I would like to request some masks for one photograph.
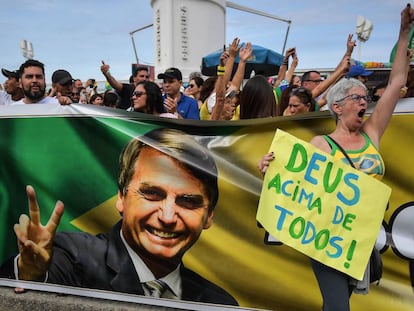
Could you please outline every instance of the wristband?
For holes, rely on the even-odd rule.
[[[220,76],[224,75],[225,71],[225,67],[220,65],[218,65],[217,68],[217,76]]]

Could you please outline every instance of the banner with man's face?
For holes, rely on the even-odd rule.
[[[295,117],[223,122],[161,119],[136,113],[78,105],[51,108],[47,105],[34,105],[30,107],[18,107],[2,108],[0,112],[0,147],[2,160],[0,164],[0,257],[2,261],[17,253],[17,245],[13,227],[20,215],[28,211],[25,186],[29,184],[35,187],[42,215],[41,221],[45,224],[57,200],[65,202],[65,212],[57,231],[86,231],[94,234],[107,231],[121,218],[116,208],[119,155],[124,146],[134,137],[140,136],[156,128],[173,128],[189,134],[212,153],[218,169],[219,197],[211,227],[203,231],[199,239],[184,257],[184,264],[207,279],[224,288],[236,298],[241,306],[248,307],[281,310],[319,310],[322,304],[319,288],[309,263],[309,257],[293,246],[275,241],[256,219],[259,201],[264,181],[257,167],[258,161],[269,151],[277,128],[305,142],[317,135],[331,132],[335,128],[334,120],[326,113],[307,114]],[[414,171],[412,167],[414,149],[410,148],[414,131],[412,114],[395,114],[381,142],[381,152],[386,164],[386,174],[383,181],[392,191],[386,212],[378,205],[378,215],[385,215],[376,244],[381,249],[384,267],[383,278],[379,286],[372,286],[368,296],[353,295],[350,301],[354,310],[412,310],[414,304],[413,279],[414,243],[413,238],[414,202],[413,189]],[[289,158],[293,151],[281,143],[277,151]],[[352,200],[352,195],[344,193],[344,199]],[[345,227],[351,227],[349,216]],[[375,206],[371,206],[368,213],[373,213]],[[368,231],[373,232],[378,229],[369,227]],[[349,185],[355,181],[349,176]],[[312,173],[309,177],[320,178]],[[364,215],[359,210],[357,216]],[[371,226],[367,219],[366,226]]]

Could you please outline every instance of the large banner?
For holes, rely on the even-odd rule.
[[[202,232],[200,238],[184,257],[184,265],[225,289],[235,297],[241,306],[277,310],[321,310],[322,301],[318,286],[309,263],[309,257],[291,246],[276,241],[256,220],[263,179],[257,168],[257,163],[270,148],[277,128],[305,142],[310,140],[314,135],[328,133],[334,129],[334,120],[326,113],[310,113],[302,116],[228,122],[176,120],[165,119],[117,110],[80,105],[63,106],[32,105],[28,107],[11,107],[0,110],[0,148],[1,152],[0,175],[0,257],[2,261],[18,252],[13,226],[20,214],[29,212],[25,185],[34,185],[42,213],[41,222],[46,223],[57,200],[65,202],[65,212],[57,231],[86,231],[94,234],[107,231],[121,218],[116,208],[118,161],[122,148],[133,138],[159,128],[177,129],[189,134],[212,153],[218,168],[219,195],[212,226]],[[374,214],[384,216],[376,244],[381,249],[384,267],[383,278],[378,286],[372,286],[368,295],[353,295],[351,299],[352,310],[414,310],[414,175],[413,160],[414,114],[394,114],[381,143],[381,152],[386,164],[385,185],[392,189],[385,214],[379,201],[377,211],[374,202],[370,208]],[[374,233],[379,229],[367,219],[364,223],[369,233]],[[367,188],[374,193],[379,189]]]

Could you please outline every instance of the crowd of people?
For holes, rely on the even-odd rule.
[[[5,90],[0,92],[0,105],[18,105],[52,103],[66,105],[76,103],[110,107],[175,119],[214,120],[235,120],[289,116],[328,109],[335,118],[336,128],[331,134],[313,137],[311,144],[340,159],[377,178],[384,175],[384,164],[379,153],[379,145],[399,98],[410,94],[410,62],[413,54],[407,50],[409,33],[414,21],[414,11],[408,4],[401,14],[401,23],[396,55],[388,80],[375,87],[370,95],[366,83],[372,72],[357,64],[352,64],[352,52],[356,45],[351,34],[347,38],[345,52],[334,71],[325,79],[314,69],[299,76],[294,73],[300,59],[295,48],[287,49],[275,80],[258,74],[244,81],[245,66],[254,53],[251,43],[241,45],[239,38],[235,38],[228,48],[224,47],[220,57],[216,76],[205,79],[198,73],[190,74],[188,86],[184,89],[182,72],[174,66],[157,75],[160,84],[149,80],[149,69],[145,66],[136,68],[128,83],[122,83],[111,75],[109,65],[102,61],[100,69],[111,89],[101,94],[94,79],[90,79],[84,83],[62,68],[52,73],[52,87],[46,91],[44,64],[36,60],[27,60],[16,70],[1,69],[6,79]],[[94,287],[90,280],[96,281],[96,287],[134,293],[147,294],[151,290],[146,287],[131,289],[126,269],[123,275],[127,281],[117,287],[112,284],[113,270],[104,262],[106,249],[113,243],[126,246],[119,255],[112,249],[114,258],[133,258],[127,269],[136,270],[141,280],[162,277],[172,298],[237,305],[236,299],[220,288],[181,266],[182,255],[195,243],[201,231],[210,227],[218,194],[216,168],[213,160],[188,137],[181,133],[167,131],[148,133],[154,141],[167,142],[181,138],[180,152],[190,151],[196,162],[206,159],[199,167],[209,166],[206,172],[214,172],[213,176],[204,176],[204,172],[190,167],[146,144],[144,140],[133,140],[126,147],[121,156],[117,209],[123,218],[109,234],[99,238],[88,235],[55,232],[63,211],[63,204],[58,201],[47,228],[40,228],[39,209],[33,187],[27,187],[30,217],[23,217],[15,228],[21,254],[5,264],[0,272],[9,277],[17,276],[27,280],[44,280],[48,271],[49,280],[68,285],[78,284]],[[365,279],[360,283],[346,275],[317,261],[310,260],[323,297],[323,310],[349,310],[349,298],[354,290],[366,290],[369,285]],[[166,229],[173,221],[172,208],[164,204],[160,209],[157,202],[168,200],[175,204],[181,214],[183,230],[174,232]],[[29,239],[29,225],[47,232],[38,244]],[[183,234],[184,230],[187,240],[171,247],[165,244],[164,238]],[[263,156],[257,166],[264,175],[274,156],[270,153]],[[364,156],[378,158],[376,167],[367,168],[358,166]],[[371,94],[378,103],[369,118],[363,118],[371,100]],[[146,216],[142,209],[136,208],[136,197],[143,198],[141,203],[150,211]],[[151,174],[165,175],[167,170],[172,176],[151,180]],[[194,284],[205,284],[195,296]],[[145,229],[140,231],[132,225],[137,220]],[[95,274],[93,260],[99,263],[100,273]],[[348,160],[339,144],[353,155]],[[55,242],[53,259],[52,248],[42,247]],[[78,252],[77,247],[86,251],[86,256]],[[151,245],[151,239],[157,241],[158,247]],[[99,246],[103,246],[95,252],[87,252]],[[239,61],[234,71],[236,57]],[[136,268],[142,263],[145,268]],[[42,262],[35,261],[39,256]]]
[[[102,61],[100,69],[106,81],[105,91],[98,90],[98,84],[95,79],[89,79],[84,83],[79,79],[74,79],[68,70],[60,69],[53,72],[51,88],[47,90],[43,63],[29,59],[16,70],[2,69],[2,74],[7,78],[4,84],[4,90],[0,90],[0,105],[14,105],[36,103],[89,104],[152,114],[162,117],[202,120],[234,120],[296,115],[302,113],[326,110],[328,90],[343,77],[356,78],[366,85],[372,72],[350,59],[356,43],[350,34],[347,39],[345,53],[333,72],[323,79],[321,73],[315,70],[311,70],[299,75],[295,73],[299,60],[296,48],[290,48],[286,52],[276,77],[268,77],[258,74],[248,79],[244,79],[246,63],[254,53],[250,42],[241,46],[239,38],[235,38],[228,48],[224,48],[217,71],[217,76],[203,77],[200,72],[192,72],[185,81],[180,70],[172,67],[157,76],[158,81],[150,81],[149,67],[145,66],[136,67],[128,83],[122,83],[110,74],[110,65]],[[388,84],[388,80],[383,80],[370,90],[370,97],[376,101]],[[412,96],[413,74],[409,73],[405,85],[401,90],[400,97]],[[218,101],[224,101],[217,106],[214,115],[213,110]],[[234,70],[236,57],[238,58],[237,69]],[[413,72],[409,65],[406,70]],[[217,93],[224,94],[221,99]]]

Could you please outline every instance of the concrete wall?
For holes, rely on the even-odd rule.
[[[227,306],[187,302],[168,299],[158,299],[149,297],[125,294],[113,292],[77,288],[43,283],[20,281],[5,279],[0,279],[0,311],[47,311],[52,310],[67,311],[71,310],[84,311],[100,311],[119,310],[128,311],[132,310],[153,311],[179,311],[183,310],[216,311],[226,311],[259,310]],[[14,290],[18,286],[27,290],[23,293],[17,294]]]

